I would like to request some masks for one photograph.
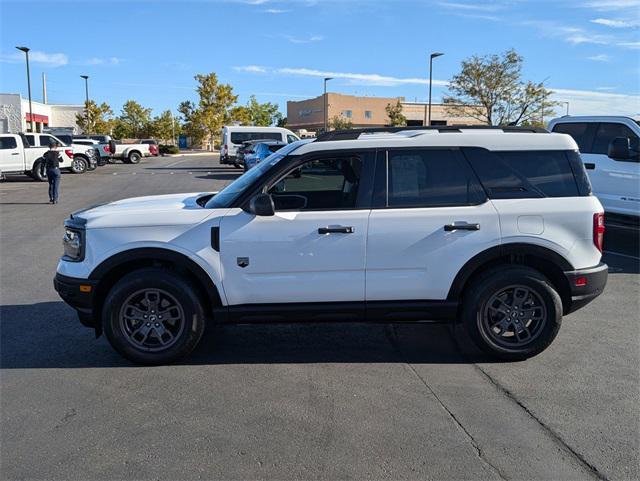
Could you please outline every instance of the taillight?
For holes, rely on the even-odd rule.
[[[65,152],[65,153],[69,158],[73,158],[73,150],[67,149],[63,151]]]
[[[103,148],[104,152],[108,154],[109,152],[110,154],[110,147],[108,145],[104,145]]]
[[[603,246],[605,227],[605,223],[604,212],[595,213],[593,217],[593,240],[594,244],[601,253],[603,250]]]
[[[225,156],[228,152],[228,146],[225,144],[223,147],[223,152]]]

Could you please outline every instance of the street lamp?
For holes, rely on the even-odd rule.
[[[29,104],[30,128],[31,132],[34,132],[33,121],[32,103],[31,92],[30,80],[29,57],[29,53],[30,49],[28,47],[20,46],[16,46],[17,49],[24,52],[26,55],[27,80],[28,82],[28,96]]]
[[[327,77],[325,78],[324,79],[324,92],[323,96],[324,110],[324,132],[327,132],[328,126],[328,121],[327,117],[328,113],[327,114],[328,109],[327,88],[327,82],[331,80],[333,80],[333,78]]]
[[[431,126],[431,115],[432,93],[432,69],[433,59],[440,56],[444,55],[444,53],[439,52],[435,52],[430,54],[429,72],[429,88],[428,111],[428,119],[424,119],[426,120],[425,124]]]
[[[85,104],[86,128],[88,131],[89,127],[89,105],[88,84],[88,80],[89,76],[85,75],[83,75],[79,76],[85,80],[85,99],[86,97]],[[86,135],[90,132],[85,132]]]
[[[564,104],[566,104],[566,114],[564,115],[568,116],[569,114],[569,101],[563,101],[559,103]]]

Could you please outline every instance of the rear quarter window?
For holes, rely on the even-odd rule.
[[[577,144],[580,151],[583,152],[589,152],[591,147],[590,137],[588,132],[589,124],[584,122],[577,123],[559,123],[554,126],[552,131],[556,133],[563,133],[571,136]]]
[[[465,148],[463,151],[479,178],[489,196],[494,199],[556,197],[571,197],[583,195],[587,195],[590,189],[583,185],[581,189],[578,185],[587,182],[582,165],[568,157],[571,152],[561,151],[490,151],[480,148]],[[577,174],[573,171],[580,169]]]

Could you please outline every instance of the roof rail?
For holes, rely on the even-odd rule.
[[[358,139],[361,134],[376,133],[395,133],[405,131],[423,130],[428,131],[436,131],[445,133],[450,132],[459,132],[463,129],[468,130],[501,130],[505,132],[536,133],[549,133],[547,129],[536,127],[512,126],[467,125],[451,125],[449,126],[416,126],[394,127],[376,127],[329,131],[319,135],[316,139],[316,142],[323,141],[352,140]]]

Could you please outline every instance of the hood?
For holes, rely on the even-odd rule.
[[[190,193],[148,196],[125,199],[88,208],[71,214],[73,219],[83,219],[87,228],[120,227],[176,225],[190,225],[198,223],[214,213],[214,209],[206,209],[197,203],[197,199],[215,194],[216,193]]]

